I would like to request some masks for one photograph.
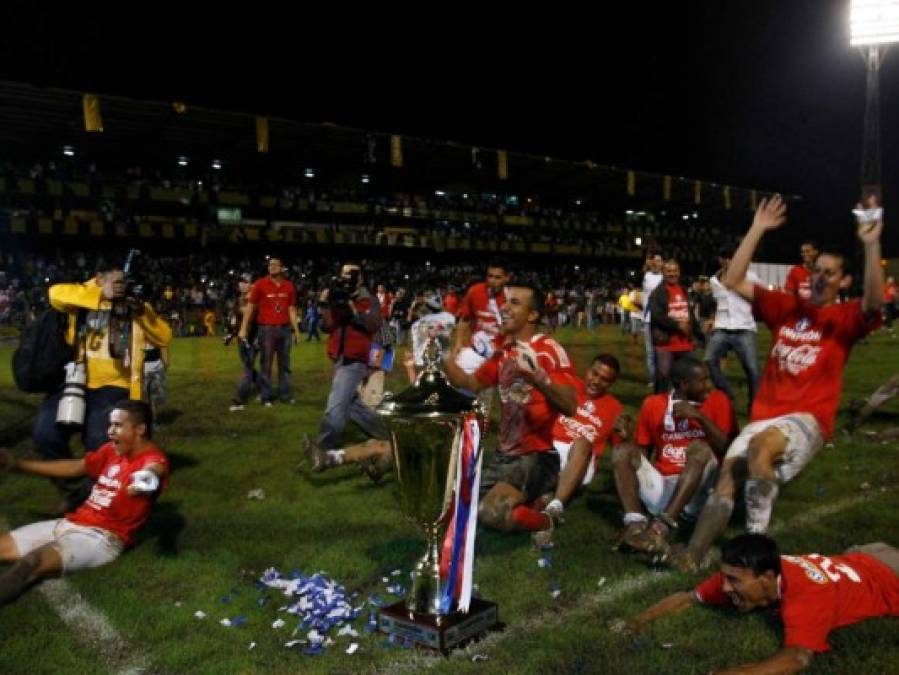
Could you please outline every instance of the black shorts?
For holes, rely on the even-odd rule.
[[[525,502],[530,502],[538,497],[555,489],[558,479],[560,467],[559,455],[554,451],[548,451],[514,455],[497,452],[483,470],[480,483],[480,497],[482,498],[498,483],[502,482],[513,486],[524,494]]]

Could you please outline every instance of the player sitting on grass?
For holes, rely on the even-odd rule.
[[[0,467],[52,478],[67,478],[89,476],[96,481],[88,499],[73,512],[60,519],[43,521],[23,526],[0,536],[0,561],[14,563],[0,578],[0,605],[11,602],[36,580],[78,570],[98,567],[114,561],[133,540],[133,535],[147,520],[153,503],[164,485],[168,472],[168,459],[150,440],[152,433],[152,415],[149,405],[142,401],[120,401],[111,412],[108,433],[110,441],[79,459],[47,460],[18,459],[6,450],[0,450]]]

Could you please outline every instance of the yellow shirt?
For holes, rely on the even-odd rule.
[[[148,342],[159,347],[165,347],[170,343],[172,335],[170,327],[145,303],[143,315],[132,319],[130,340],[127,351],[127,361],[123,358],[113,358],[109,348],[109,320],[112,303],[103,299],[101,286],[95,280],[82,284],[56,284],[49,288],[49,299],[52,307],[69,315],[67,342],[74,345],[77,314],[79,309],[88,309],[84,347],[84,355],[87,365],[87,388],[96,389],[107,386],[114,386],[129,389],[131,399],[140,399],[142,391],[143,357],[143,345]]]
[[[634,304],[630,298],[629,293],[623,293],[619,298],[618,303],[621,308],[625,311],[630,312],[634,312],[639,311],[639,308]]]

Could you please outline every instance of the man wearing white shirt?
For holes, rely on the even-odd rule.
[[[643,323],[649,386],[654,386],[656,372],[655,353],[651,330],[651,314],[649,306],[649,297],[662,280],[662,255],[656,251],[652,251],[647,254],[644,276],[642,282],[642,293],[641,298],[643,310]]]
[[[752,311],[752,306],[737,293],[724,287],[721,281],[730,264],[733,253],[732,247],[721,249],[718,257],[721,268],[710,280],[713,295],[717,303],[714,325],[705,352],[705,359],[716,387],[722,390],[733,402],[734,394],[720,366],[721,360],[731,351],[735,352],[747,377],[748,397],[748,407],[750,408],[758,388],[760,375],[758,360],[757,335],[757,327]],[[760,278],[751,271],[747,271],[746,279],[753,284],[761,283]]]

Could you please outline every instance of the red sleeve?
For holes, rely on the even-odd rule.
[[[498,384],[499,363],[503,356],[503,352],[496,352],[474,372],[474,377],[483,385],[488,386],[494,386]]]
[[[258,281],[253,283],[253,284],[248,295],[248,302],[258,306],[262,293],[260,283],[261,280]]]
[[[787,277],[785,281],[784,289],[789,292],[795,294],[798,290],[799,285],[796,276],[796,268],[794,265],[788,272]]]
[[[833,610],[823,603],[816,603],[812,594],[805,593],[801,603],[792,602],[782,608],[781,617],[784,627],[784,647],[799,647],[818,652],[829,651],[827,638],[832,627]]]
[[[772,330],[783,322],[784,318],[797,306],[798,302],[796,297],[782,291],[772,291],[756,283],[754,290],[753,310],[756,316],[762,320]]]
[[[723,591],[723,577],[721,572],[717,572],[694,588],[693,593],[695,599],[702,604],[713,606],[728,606],[732,604],[729,598]]]
[[[467,319],[471,317],[473,313],[471,305],[471,298],[473,287],[468,289],[458,307],[456,315],[458,319]]]
[[[721,390],[716,390],[710,395],[714,398],[709,417],[724,434],[729,437],[733,436],[736,429],[736,422],[735,413],[730,400]]]
[[[850,346],[873,330],[878,329],[884,320],[881,312],[872,312],[867,316],[861,311],[861,301],[857,299],[843,305],[843,314],[838,325],[838,332],[841,342]]]
[[[96,450],[91,452],[87,452],[84,456],[85,468],[87,475],[96,480],[101,474],[108,461],[110,451],[114,451],[112,442],[108,442]]]
[[[652,430],[656,421],[653,409],[653,398],[651,397],[644,400],[639,413],[635,438],[635,442],[639,445],[645,447],[653,447],[653,435]]]

